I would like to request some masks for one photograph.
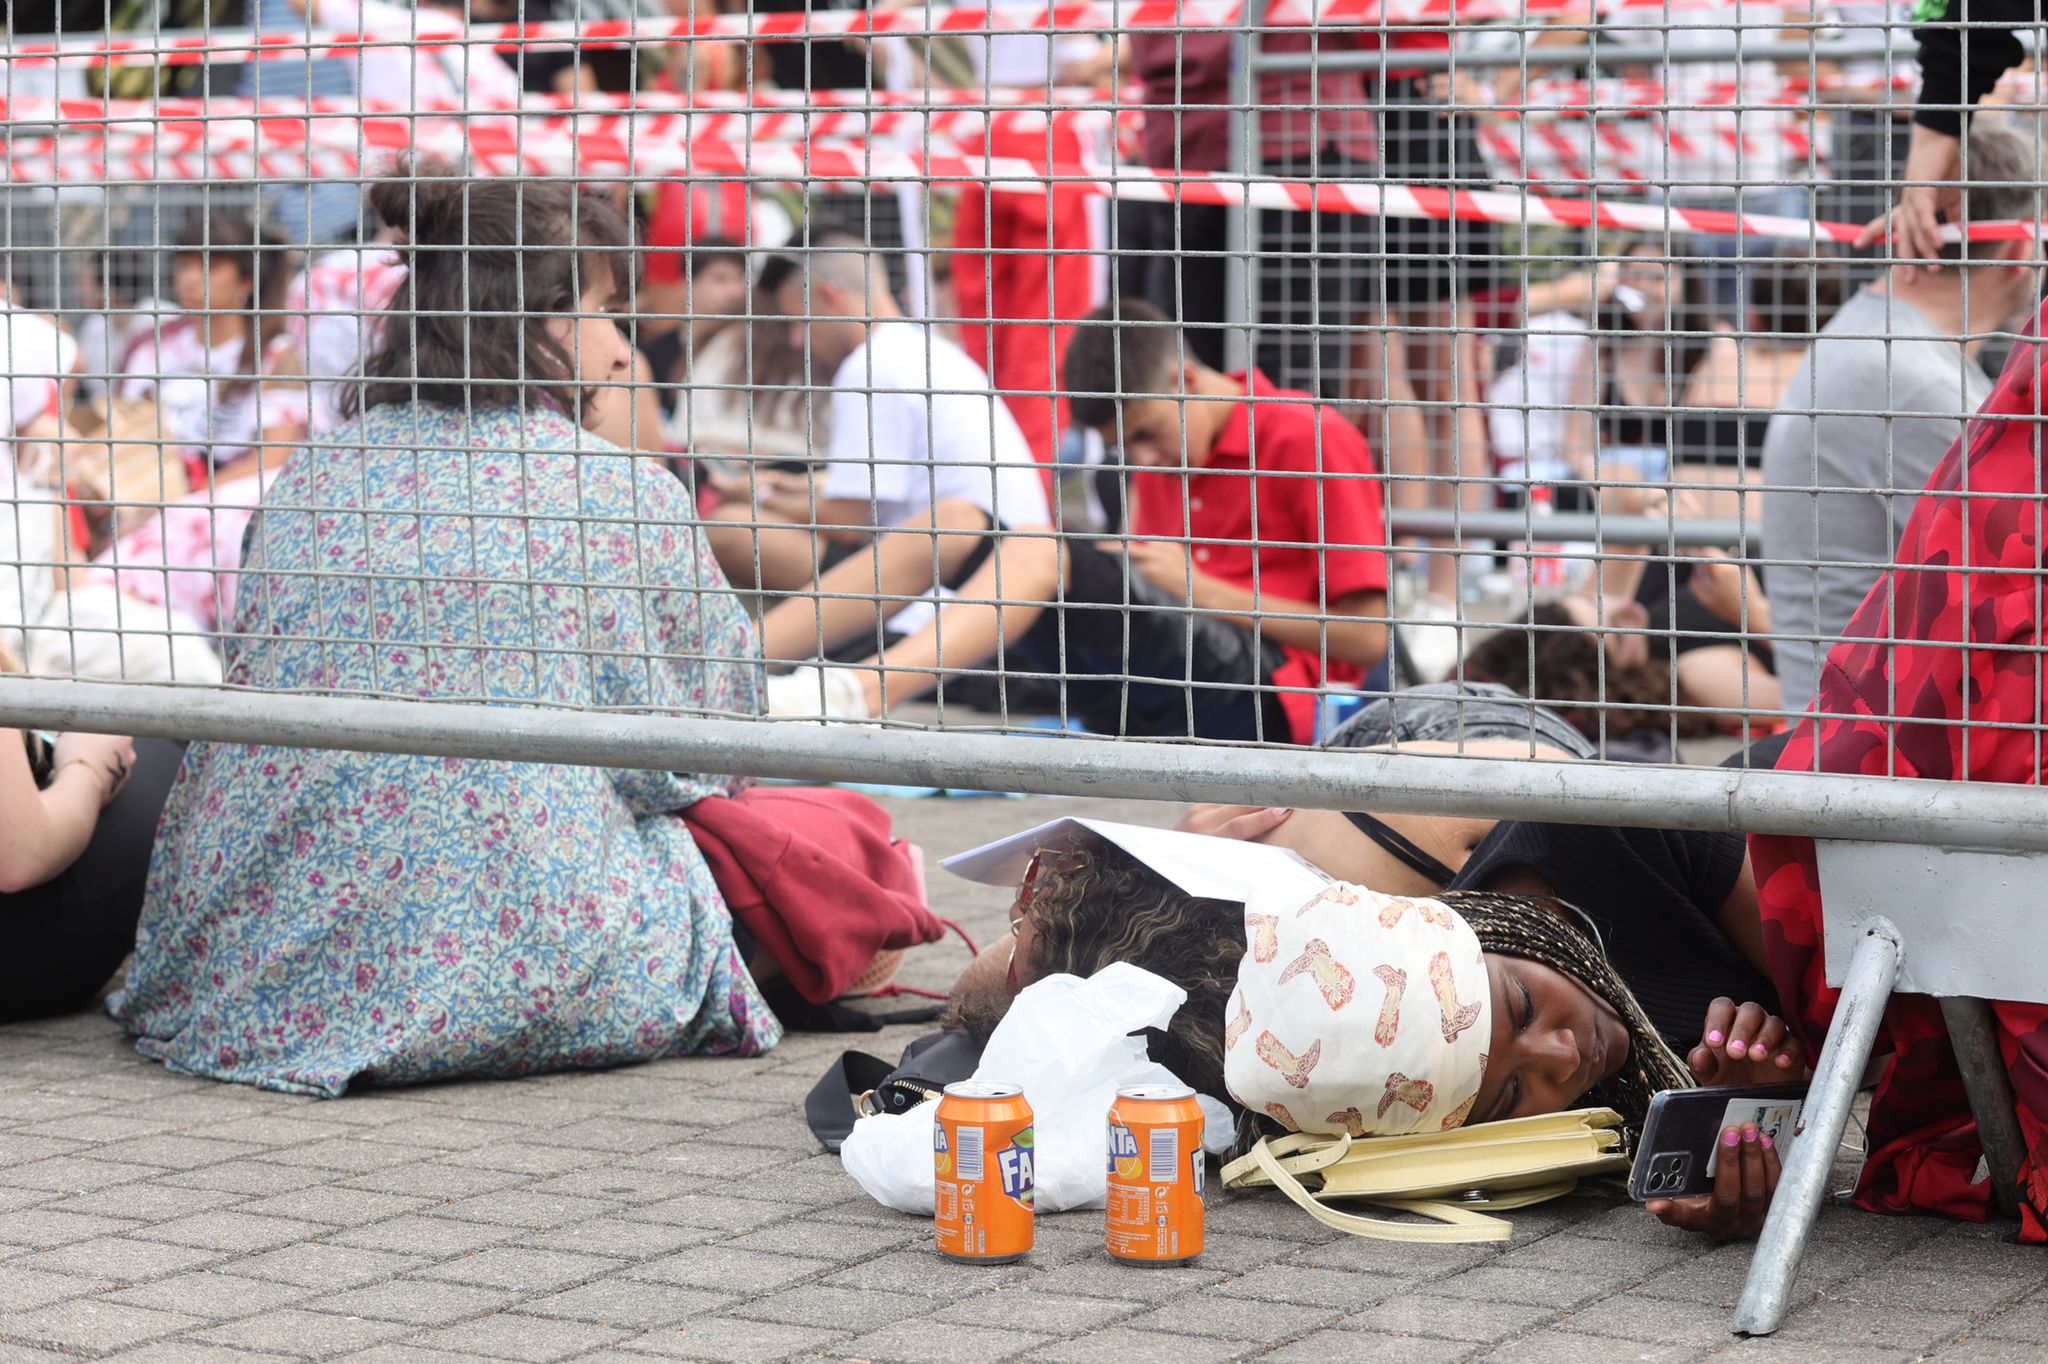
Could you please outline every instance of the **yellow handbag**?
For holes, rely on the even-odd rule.
[[[1273,1185],[1326,1226],[1355,1235],[1395,1241],[1451,1243],[1507,1240],[1512,1223],[1477,1209],[1513,1210],[1569,1194],[1581,1178],[1622,1172],[1628,1168],[1620,1115],[1606,1108],[1590,1108],[1474,1125],[1440,1133],[1362,1138],[1301,1134],[1262,1139],[1248,1154],[1224,1166],[1223,1181],[1232,1190]],[[1396,1221],[1340,1212],[1326,1205],[1334,1199],[1354,1199],[1428,1220]],[[1303,1180],[1317,1182],[1312,1193]]]

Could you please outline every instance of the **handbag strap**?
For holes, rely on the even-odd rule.
[[[1434,1225],[1378,1219],[1339,1212],[1318,1201],[1275,1157],[1262,1138],[1250,1154],[1272,1184],[1324,1226],[1344,1233],[1377,1239],[1415,1243],[1466,1243],[1508,1240],[1513,1228],[1508,1221],[1440,1200],[1386,1200],[1384,1205],[1433,1220]]]

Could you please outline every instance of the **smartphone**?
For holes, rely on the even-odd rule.
[[[1753,1123],[1772,1140],[1782,1160],[1788,1156],[1808,1087],[1802,1083],[1773,1085],[1716,1087],[1661,1091],[1652,1098],[1631,1170],[1628,1193],[1636,1201],[1690,1196],[1710,1192],[1721,1151],[1720,1136],[1727,1127]]]

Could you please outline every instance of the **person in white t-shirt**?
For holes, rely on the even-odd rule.
[[[872,545],[872,556],[840,565],[833,571],[863,584],[855,595],[794,598],[777,607],[763,623],[770,657],[802,656],[802,642],[873,632],[879,597],[909,599],[965,580],[987,561],[1001,538],[991,533],[1050,527],[1047,482],[1006,404],[996,400],[987,373],[933,326],[904,320],[881,260],[845,234],[820,234],[774,294],[777,308],[791,319],[792,338],[809,358],[808,384],[831,373],[830,436],[823,473],[816,481],[755,471],[759,521],[820,526],[828,544]],[[897,618],[896,628],[913,629],[919,622]]]

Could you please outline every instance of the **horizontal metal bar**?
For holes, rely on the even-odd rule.
[[[818,781],[840,780],[1167,801],[1253,802],[1286,806],[1474,816],[1848,838],[2034,851],[2048,851],[2048,793],[2029,787],[1725,769],[1565,763],[1341,750],[1299,750],[935,732],[893,733],[886,729],[345,698],[11,677],[0,680],[0,724],[145,736],[659,770],[729,773]]]
[[[1423,70],[1568,67],[1600,64],[1674,66],[1738,61],[1785,62],[1892,59],[1903,64],[1917,58],[1917,43],[1905,34],[1893,45],[1879,39],[1813,43],[1731,37],[1724,42],[1677,45],[1668,51],[1635,35],[1647,32],[1618,25],[1608,27],[1631,36],[1627,41],[1598,41],[1579,46],[1532,47],[1494,53],[1462,51],[1387,51],[1259,52],[1253,60],[1253,70],[1264,73],[1315,71],[1330,73],[1346,71]]]
[[[1733,548],[1744,543],[1745,527],[1732,518],[1706,518],[1669,521],[1657,517],[1603,516],[1581,512],[1558,512],[1547,515],[1527,515],[1520,510],[1456,511],[1448,509],[1395,509],[1389,514],[1392,534],[1522,541],[1536,534],[1545,542],[1570,541],[1595,542],[1608,547],[1632,545]],[[1760,529],[1751,523],[1745,534],[1755,537]]]

